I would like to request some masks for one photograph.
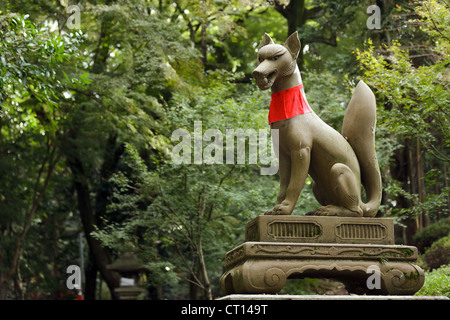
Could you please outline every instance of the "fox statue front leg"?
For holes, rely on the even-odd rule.
[[[286,195],[290,180],[291,170],[291,161],[289,156],[284,152],[279,151],[279,154],[277,154],[279,163],[280,187],[277,196],[277,202],[274,208],[269,210],[264,213],[266,215],[271,215],[280,214],[280,212],[286,212],[283,214],[289,215],[288,210],[286,210],[286,206],[284,206],[284,210],[281,210],[281,203],[286,199]]]
[[[280,163],[280,189],[277,198],[277,204],[273,209],[266,212],[265,215],[291,215],[296,203],[304,186],[304,182],[307,178],[310,161],[310,147],[304,147],[294,151],[293,150],[289,156],[287,153],[280,151],[279,161]]]

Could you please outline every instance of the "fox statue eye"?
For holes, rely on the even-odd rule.
[[[275,55],[277,56],[273,56],[272,59],[273,60],[275,61],[279,59],[278,58],[281,56],[279,55]]]

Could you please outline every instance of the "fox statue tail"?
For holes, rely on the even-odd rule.
[[[382,187],[381,176],[376,154],[375,149],[376,106],[375,96],[371,90],[363,81],[359,81],[347,108],[343,122],[342,131],[342,135],[346,138],[353,149],[358,159],[361,172],[361,182],[364,187],[366,194],[366,202],[360,205],[365,217],[375,217],[381,202]]]

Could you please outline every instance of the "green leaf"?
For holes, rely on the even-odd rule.
[[[67,82],[70,82],[69,78],[65,72],[63,70],[62,72]]]

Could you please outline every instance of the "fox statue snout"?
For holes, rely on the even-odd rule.
[[[304,186],[305,180],[308,175],[312,178],[314,196],[322,206],[315,211],[315,215],[366,217],[376,216],[381,199],[381,177],[375,151],[376,104],[374,95],[368,86],[360,80],[345,113],[341,134],[320,119],[310,107],[306,99],[300,72],[296,61],[301,48],[297,32],[289,36],[284,45],[275,44],[269,35],[265,34],[258,48],[258,65],[253,72],[254,81],[261,90],[271,89],[272,95],[269,113],[269,122],[272,129],[279,130],[279,164],[280,186],[277,198],[277,204],[264,214],[275,215],[287,215],[291,214]],[[366,194],[365,201],[361,198],[361,189],[363,185]]]
[[[276,68],[272,72],[269,68],[269,70],[260,70],[262,69],[261,67],[259,71],[258,68],[253,71],[253,76],[257,85],[261,90],[265,90],[270,88],[276,78],[278,71]]]

